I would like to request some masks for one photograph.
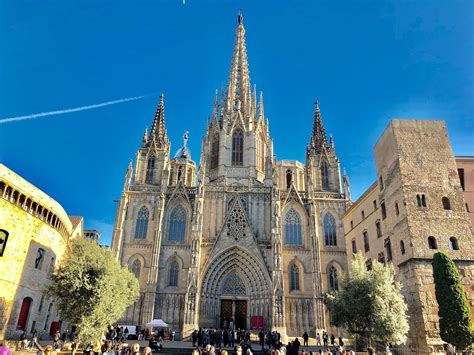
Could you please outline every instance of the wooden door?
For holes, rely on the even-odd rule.
[[[235,325],[237,329],[246,329],[247,327],[247,301],[245,300],[238,300],[236,301],[235,320]]]
[[[232,305],[233,301],[231,300],[221,300],[221,327],[225,328],[226,326],[227,328],[232,318]]]

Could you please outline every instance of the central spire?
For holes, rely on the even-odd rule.
[[[318,100],[316,100],[315,104],[315,108],[313,128],[312,136],[311,140],[311,144],[315,151],[319,153],[324,149],[328,149],[326,134],[323,123]]]
[[[242,13],[239,13],[238,18],[238,25],[236,31],[236,39],[233,53],[233,57],[231,67],[227,89],[226,104],[226,109],[228,113],[234,110],[240,110],[244,114],[249,114],[249,110],[251,106],[250,83],[249,72],[246,48],[245,35],[245,29],[243,23],[243,18]]]

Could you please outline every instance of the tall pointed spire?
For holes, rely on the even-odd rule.
[[[164,100],[164,96],[165,95],[161,94],[160,99],[155,115],[154,119],[149,138],[149,142],[153,141],[160,147],[164,145],[168,141],[165,125],[165,115]]]
[[[318,153],[328,148],[326,134],[323,124],[322,117],[319,106],[319,102],[320,101],[316,100],[315,105],[315,110],[313,127],[313,131],[311,140],[311,144],[314,149]]]
[[[263,97],[263,93],[261,90],[258,106],[258,117],[259,121],[261,118],[263,121],[264,117],[264,110]]]
[[[229,112],[235,109],[241,110],[242,113],[249,114],[249,112],[246,112],[250,106],[250,81],[245,39],[245,29],[243,23],[243,17],[241,13],[238,14],[238,26],[236,30],[236,39],[234,47],[233,56],[227,89],[226,106],[226,110]]]

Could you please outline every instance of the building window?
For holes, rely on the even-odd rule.
[[[369,239],[368,232],[366,231],[363,232],[364,248],[365,252],[369,252],[370,250]]]
[[[369,258],[366,262],[367,271],[368,269],[369,271],[372,270],[372,259]]]
[[[321,175],[322,189],[324,190],[328,190],[329,188],[329,177],[328,166],[326,162],[322,162],[321,167]]]
[[[286,172],[286,179],[287,189],[289,189],[290,188],[292,183],[293,177],[292,171],[288,169]]]
[[[380,252],[378,255],[378,262],[384,264],[385,266],[385,257],[384,252]]]
[[[451,251],[459,250],[458,242],[456,238],[455,237],[451,237],[449,240],[449,247]]]
[[[354,239],[353,238],[351,242],[352,246],[352,251],[354,254],[358,252],[357,251],[356,240]]]
[[[353,229],[354,225],[353,227],[353,222],[351,219],[350,224],[351,229]]]
[[[365,218],[365,213],[363,209],[361,212],[361,217],[363,221]]]
[[[389,238],[388,237],[385,241],[385,249],[387,257],[387,262],[390,262],[392,259],[392,255],[391,242]]]
[[[451,210],[450,202],[448,198],[447,197],[443,197],[442,200],[442,202],[444,210]]]
[[[405,246],[403,241],[400,241],[400,251],[403,256],[405,253]]]
[[[464,169],[462,168],[457,168],[461,186],[463,191],[465,191],[465,186],[464,173]]]
[[[211,143],[211,160],[210,169],[214,169],[218,167],[219,153],[219,135],[217,134],[215,134]]]
[[[179,266],[177,262],[175,261],[173,261],[170,266],[169,273],[169,286],[178,286],[179,270]]]
[[[45,250],[41,248],[38,248],[35,260],[35,269],[41,270],[42,265],[44,260]]]
[[[325,216],[323,221],[324,225],[324,229],[325,245],[328,246],[337,246],[336,222],[334,217],[331,213],[327,213]]]
[[[377,201],[375,200],[373,200],[373,205],[375,211],[377,208]]]
[[[129,270],[134,274],[137,279],[139,279],[141,271],[141,263],[139,259],[135,259],[131,265],[129,266]]]
[[[264,141],[263,137],[260,134],[257,139],[257,170],[258,170],[262,172],[264,171],[265,152]]]
[[[338,276],[337,269],[333,266],[329,267],[328,278],[329,290],[332,291],[338,291]]]
[[[23,299],[23,300],[17,324],[17,330],[26,330],[26,327],[30,309],[32,302],[32,298],[28,297],[27,297]]]
[[[50,262],[49,272],[51,275],[54,271],[55,265],[55,258],[53,257],[52,256]]]
[[[287,213],[285,217],[285,244],[290,245],[302,245],[302,233],[301,220],[299,215],[293,207]]]
[[[431,236],[429,237],[428,238],[428,245],[430,249],[438,249],[437,244],[437,243],[436,239],[432,236]]]
[[[291,267],[290,276],[290,291],[293,291],[300,290],[299,275],[299,269],[294,263]]]
[[[465,206],[466,212],[470,213],[468,212],[470,212],[468,203],[465,203]]]
[[[424,194],[417,194],[417,203],[418,207],[427,207],[426,198]]]
[[[382,176],[379,177],[379,182],[380,190],[383,190],[384,187],[383,180]]]
[[[144,205],[139,211],[137,217],[136,225],[135,230],[135,239],[146,239],[147,235],[148,222],[149,218],[149,210]]]
[[[183,206],[177,205],[173,210],[170,216],[168,238],[168,240],[173,241],[185,241],[187,215],[185,210]]]
[[[154,171],[155,161],[154,157],[150,157],[148,160],[146,174],[146,183],[152,183],[153,181],[153,175]]]
[[[2,257],[6,248],[8,238],[9,234],[6,230],[0,229],[0,257]]]
[[[385,219],[387,217],[385,203],[383,200],[381,203],[381,207],[382,219]]]
[[[380,238],[382,235],[381,225],[379,221],[376,221],[375,225],[376,227],[376,232],[377,238]]]
[[[395,202],[395,208],[396,216],[398,216],[400,212],[399,209],[398,202]]]
[[[45,296],[46,295],[42,294],[39,305],[38,310],[38,312],[41,312],[44,302]]]
[[[243,133],[241,129],[237,128],[234,132],[232,138],[232,165],[236,165],[240,166],[243,165]]]

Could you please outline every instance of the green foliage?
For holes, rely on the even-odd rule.
[[[408,324],[407,307],[400,292],[401,288],[400,284],[394,281],[394,270],[392,265],[385,266],[378,262],[373,262],[372,270],[367,270],[366,259],[362,254],[358,253],[353,260],[351,271],[343,277],[341,284],[341,291],[326,298],[332,311],[332,321],[337,326],[344,326],[351,334],[365,337],[369,345],[372,339],[383,343],[401,344],[406,341],[406,337],[409,328]]]
[[[443,252],[438,252],[434,255],[432,264],[436,298],[439,306],[438,314],[440,318],[440,333],[441,339],[450,344],[455,345],[457,349],[466,349],[473,341],[471,318],[471,314],[466,295],[463,289],[460,275],[451,258]]]
[[[121,267],[114,258],[111,252],[98,246],[95,242],[82,238],[77,238],[72,242],[71,251],[56,274],[52,274],[50,285],[48,285],[48,294],[54,299],[62,318],[77,326],[77,334],[81,341],[98,341],[108,325],[115,323],[122,315],[127,307],[135,302],[139,294],[139,285],[134,275],[125,267]]]

